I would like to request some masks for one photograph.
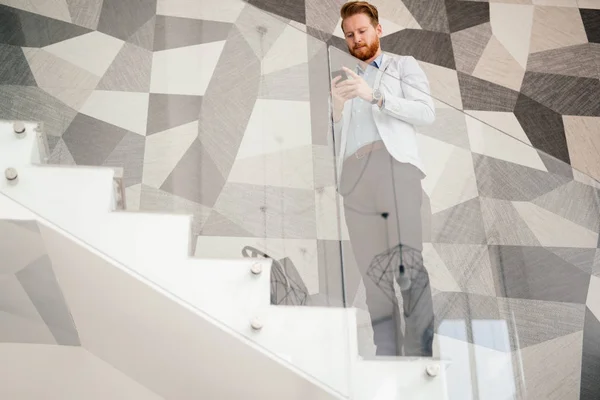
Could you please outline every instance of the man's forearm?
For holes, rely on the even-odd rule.
[[[333,121],[336,123],[340,122],[343,116],[343,112],[340,110],[333,109]]]
[[[391,117],[401,120],[414,125],[427,125],[433,123],[435,119],[435,109],[433,105],[425,101],[408,100],[406,99],[392,96],[388,96],[383,104],[385,106],[379,109]]]

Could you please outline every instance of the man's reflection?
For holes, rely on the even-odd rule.
[[[382,34],[377,8],[366,2],[359,1],[345,4],[341,9],[342,27],[350,53],[361,61],[357,67],[343,68],[332,80],[333,114],[336,138],[339,145],[338,171],[342,171],[338,189],[344,200],[344,209],[352,247],[366,287],[368,306],[374,331],[374,338],[378,355],[432,356],[433,310],[429,279],[422,262],[421,180],[425,177],[423,165],[418,152],[415,125],[431,124],[435,118],[435,108],[429,93],[429,86],[427,78],[414,58],[406,56],[389,56],[382,53],[379,39]],[[404,329],[400,329],[401,321],[398,304],[366,275],[375,260],[399,253],[401,257],[408,248],[418,256],[407,258],[394,266],[403,300]]]

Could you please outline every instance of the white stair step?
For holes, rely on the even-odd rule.
[[[255,261],[245,260],[206,260],[190,258],[186,260],[174,263],[167,268],[156,263],[147,263],[136,271],[191,305],[211,315],[229,325],[234,324],[238,326],[246,325],[257,309],[262,309],[270,305],[270,263],[267,259],[259,261],[264,271],[259,275],[252,274],[251,268]]]
[[[140,279],[77,239],[71,238],[42,223],[40,227],[55,273],[77,329],[83,348],[166,399],[242,399],[245,391],[252,398],[280,398],[281,394],[290,399],[324,399],[339,398],[330,395],[322,383],[308,376],[304,371],[287,367],[276,357],[254,342],[248,341],[212,316],[193,309],[146,279]]]
[[[249,325],[238,327],[238,331],[250,338],[258,344],[304,371],[333,389],[342,393],[347,393],[350,388],[352,365],[358,355],[357,344],[352,342],[351,330],[356,330],[355,309],[312,307],[299,307],[271,306],[257,312],[258,319],[264,325],[260,331],[253,331]]]
[[[13,205],[3,194],[108,256],[123,266],[148,279],[180,299],[218,320],[268,351],[284,359],[330,387],[342,393],[352,394],[351,398],[372,400],[379,399],[406,398],[416,399],[443,398],[443,378],[432,379],[423,372],[426,365],[436,362],[428,360],[361,361],[358,356],[355,309],[270,306],[270,260],[260,260],[264,272],[254,276],[250,270],[256,260],[198,260],[190,257],[191,216],[142,213],[115,212],[114,172],[111,168],[88,167],[31,166],[39,160],[39,142],[33,124],[27,125],[28,135],[20,140],[12,133],[6,123],[0,123],[0,168],[11,166],[18,170],[19,180],[15,185],[2,178],[0,182],[0,218],[36,218]],[[263,326],[260,330],[253,330],[250,322],[255,319]]]
[[[64,229],[69,230],[85,221],[93,224],[99,217],[104,217],[113,209],[114,201],[114,194],[113,183],[114,171],[108,168],[29,166],[24,165],[18,169],[19,178],[17,183],[11,183],[4,179],[0,179],[0,191],[22,205],[34,211],[50,221],[60,223]]]
[[[94,227],[84,223],[77,227],[77,232],[80,238],[109,256],[131,268],[140,269],[149,264],[167,271],[173,268],[180,261],[187,260],[191,252],[192,235],[191,230],[192,217],[187,215],[174,215],[154,213],[139,213],[114,212],[106,214]]]
[[[362,400],[378,400],[399,399],[422,400],[446,400],[445,363],[440,361],[423,358],[405,359],[390,358],[386,360],[359,360],[354,365],[352,387],[353,399]],[[433,377],[426,374],[427,367],[439,367],[439,375]]]

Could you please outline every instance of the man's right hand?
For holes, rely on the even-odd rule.
[[[331,89],[333,101],[333,116],[334,122],[338,122],[342,119],[342,114],[345,103],[349,98],[345,97],[342,93],[341,89],[337,87],[337,83],[339,82],[342,77],[337,75],[332,81],[331,85]]]

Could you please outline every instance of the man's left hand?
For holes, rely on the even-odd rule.
[[[353,79],[348,79],[336,85],[340,92],[340,94],[349,99],[353,98],[358,97],[368,102],[371,102],[373,98],[372,94],[373,94],[372,88],[369,85],[363,78],[349,68],[343,67],[343,69],[349,77]]]

